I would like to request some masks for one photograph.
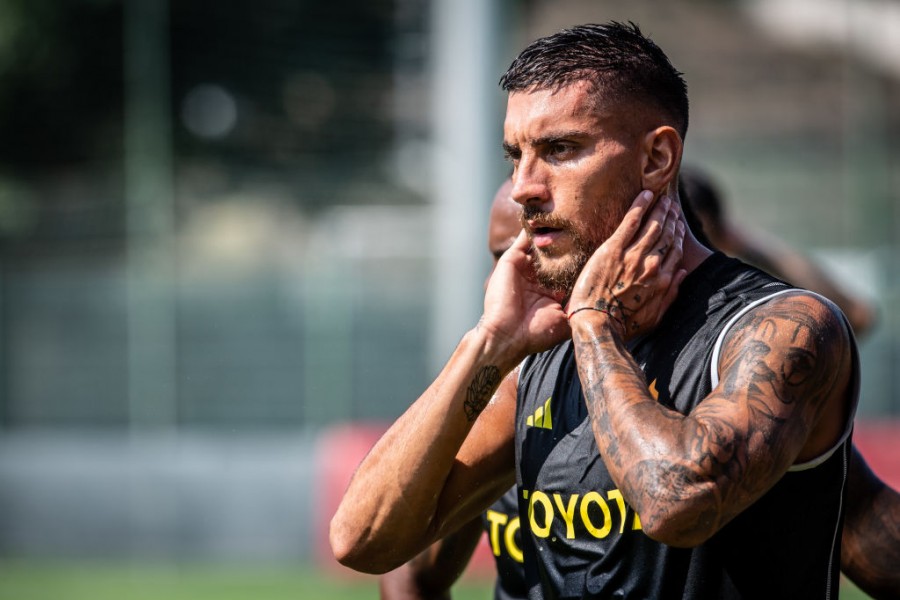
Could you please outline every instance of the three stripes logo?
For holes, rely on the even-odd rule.
[[[552,425],[551,406],[552,396],[550,396],[543,405],[538,407],[534,413],[526,418],[526,426],[547,429],[552,429]],[[649,391],[652,397],[657,401],[659,397],[659,393],[656,387],[657,381],[655,378],[649,386]]]
[[[526,418],[526,426],[548,429],[552,429],[551,405],[552,395],[542,406],[538,407],[534,414]]]

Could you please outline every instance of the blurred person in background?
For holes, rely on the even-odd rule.
[[[876,322],[876,310],[870,302],[846,290],[808,257],[773,235],[754,231],[729,218],[721,189],[707,172],[694,166],[682,166],[679,179],[679,193],[686,218],[699,239],[705,238],[707,246],[753,264],[791,284],[815,291],[836,302],[846,314],[857,336],[868,334]],[[845,519],[842,537],[841,570],[861,589],[876,599],[900,598],[900,494],[881,480],[871,469],[854,444],[849,460]]]
[[[488,284],[482,318],[465,336],[434,383],[390,428],[359,466],[331,523],[332,550],[341,563],[369,573],[391,570],[482,512],[517,480],[528,597],[824,598],[837,588],[845,472],[859,383],[858,357],[846,318],[831,301],[779,282],[770,275],[701,246],[686,227],[678,207],[677,181],[688,120],[686,85],[663,52],[634,25],[611,24],[579,26],[534,42],[518,56],[500,82],[509,94],[503,145],[514,166],[512,197],[524,207],[525,230],[502,257]],[[511,374],[529,356],[518,377]]]
[[[522,562],[520,522],[516,489],[512,487],[480,517],[471,521],[452,534],[433,544],[415,558],[380,578],[381,600],[415,600],[450,599],[450,587],[455,583],[468,564],[482,534],[486,533],[497,570],[494,592],[494,600],[525,600],[526,592]],[[513,243],[521,230],[521,207],[510,198],[512,182],[508,177],[497,190],[491,205],[488,227],[488,249],[492,257],[492,272],[503,254]]]
[[[686,195],[705,235],[713,248],[740,259],[794,285],[819,293],[837,304],[848,318],[858,339],[871,331],[876,322],[877,311],[871,302],[847,290],[824,271],[818,264],[783,240],[769,233],[753,229],[731,219],[719,188],[709,174],[694,166],[683,166],[680,175],[679,184]]]

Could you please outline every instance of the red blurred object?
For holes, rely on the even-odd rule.
[[[879,421],[856,420],[853,441],[870,467],[878,477],[895,489],[900,490],[900,421],[893,420]]]

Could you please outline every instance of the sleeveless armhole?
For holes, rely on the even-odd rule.
[[[517,394],[518,392],[518,386],[521,380],[523,374],[530,360],[535,355],[529,355],[520,362],[517,368],[517,373],[516,382]]]
[[[726,323],[716,340],[710,362],[711,387],[714,389],[719,383],[718,365],[721,351],[726,336],[736,322],[755,308],[779,296],[793,292],[802,292],[813,296],[829,304],[834,303],[817,293],[796,288],[790,288],[775,292],[752,302],[743,308]],[[857,403],[853,402],[848,413],[843,433],[831,448],[819,456],[803,463],[797,463],[788,468],[789,472],[801,471],[817,467],[829,459],[847,440],[852,432]],[[858,395],[859,382],[858,369],[854,369],[852,388],[854,395]],[[841,315],[849,335],[853,338],[853,332],[841,310]],[[857,359],[854,348],[854,363]]]

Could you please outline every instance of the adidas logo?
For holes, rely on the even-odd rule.
[[[552,397],[549,397],[543,406],[538,407],[534,414],[526,418],[526,426],[531,427],[535,427],[547,429],[552,429],[551,406]]]

